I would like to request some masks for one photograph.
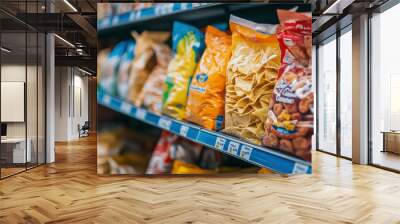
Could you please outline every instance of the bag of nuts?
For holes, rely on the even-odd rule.
[[[311,17],[307,14],[283,10],[278,10],[278,15],[280,22],[280,27],[277,34],[281,50],[281,65],[279,71],[278,78],[269,107],[268,113],[268,117],[265,123],[265,135],[263,139],[263,145],[281,150],[299,157],[307,161],[311,161],[311,141],[313,133],[313,114],[314,94],[312,88],[311,63],[311,23],[312,25]]]

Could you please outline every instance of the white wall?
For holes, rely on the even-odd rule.
[[[76,139],[79,137],[78,128],[78,124],[83,125],[88,119],[88,78],[82,75],[85,75],[75,68],[69,67],[56,67],[56,77],[55,108],[55,123],[56,127],[55,138],[56,141],[68,141]]]
[[[25,64],[23,65],[14,64],[11,64],[7,65],[2,65],[1,68],[1,81],[11,81],[26,82],[25,78],[26,72],[25,68],[26,70]],[[12,123],[7,123],[7,136],[10,137],[25,137],[25,122],[10,122]],[[30,74],[30,72],[35,68],[32,66],[28,66],[28,74]],[[27,96],[36,96],[36,88],[34,93],[27,93]],[[5,110],[8,108],[1,108],[1,110]],[[29,122],[31,120],[29,116],[28,118]],[[28,100],[29,103],[33,100]]]

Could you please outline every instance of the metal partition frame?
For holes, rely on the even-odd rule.
[[[344,27],[345,28],[336,27],[337,29],[336,33],[335,33],[321,41],[316,45],[316,61],[315,59],[316,65],[316,91],[318,92],[319,87],[320,83],[319,77],[319,55],[318,50],[321,42],[328,41],[336,41],[336,62],[335,60],[336,66],[336,95],[337,93],[336,100],[336,152],[334,153],[328,152],[323,149],[319,149],[319,122],[320,122],[318,113],[319,115],[320,108],[318,107],[320,98],[316,95],[316,139],[316,150],[322,152],[335,156],[337,156],[348,160],[352,160],[352,159],[341,154],[341,129],[340,106],[340,79],[341,75],[340,58],[340,36],[347,32],[351,32],[350,28],[352,24],[351,23]],[[329,40],[334,34],[336,38]]]
[[[368,21],[367,19],[368,27],[368,33],[367,37],[368,41],[368,51],[367,55],[368,65],[368,113],[368,140],[368,155],[367,160],[369,165],[382,169],[397,173],[400,173],[400,170],[392,169],[392,168],[373,163],[373,153],[372,130],[372,90],[373,92],[372,85],[372,52],[373,54],[372,47],[372,27],[371,23],[373,15],[373,13],[382,13],[398,4],[400,4],[400,0],[389,0],[384,4],[375,9],[368,12]]]
[[[42,82],[44,90],[43,94],[46,98],[47,93],[46,82],[47,73],[47,69],[46,65],[47,61],[47,42],[46,33],[44,33],[18,19],[18,18],[12,16],[10,17],[18,22],[22,23],[25,29],[21,34],[25,35],[25,73],[24,100],[25,140],[25,168],[18,172],[13,173],[7,176],[3,176],[4,172],[2,174],[2,168],[0,165],[0,180],[7,178],[26,171],[30,169],[35,168],[41,165],[46,164],[47,158],[47,145],[46,120],[47,116],[46,111],[47,106],[46,103],[46,99],[41,100],[43,103],[42,108],[43,106],[44,117],[42,117],[41,122],[43,122],[43,144],[44,142],[42,152],[44,152],[43,157],[43,163],[39,162],[39,97],[39,70],[38,66],[42,65]],[[36,64],[36,107],[36,138],[37,142],[36,146],[36,163],[29,167],[28,166],[27,157],[28,159],[27,150],[28,145],[27,142],[28,135],[27,126],[28,117],[27,110],[27,97],[28,55],[28,30],[32,31],[36,33],[36,57],[37,55]],[[42,42],[44,50],[40,51],[42,55],[43,64],[39,64],[39,34],[45,34],[43,37]],[[1,69],[3,60],[1,52],[0,54],[0,83],[1,81]],[[0,25],[0,46],[2,46],[2,33],[4,33],[1,28],[1,22]],[[37,5],[36,6],[38,12],[38,5],[39,1],[36,1]],[[2,150],[0,145],[0,159]],[[1,7],[0,9],[2,12],[6,12]],[[27,5],[25,5],[25,11],[27,11]],[[0,102],[1,100],[1,91],[0,92]],[[1,122],[1,114],[0,116],[0,124]],[[27,0],[22,2],[27,3]],[[1,90],[1,84],[0,89]],[[1,104],[0,107],[1,110]]]

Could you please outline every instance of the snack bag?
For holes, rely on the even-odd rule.
[[[132,63],[131,73],[129,81],[129,101],[135,103],[150,73],[153,69],[157,63],[155,55],[153,48],[153,44],[157,43],[161,43],[165,41],[169,38],[169,32],[151,32],[145,31],[140,35],[135,32],[132,33],[132,36],[136,39],[135,57]]]
[[[209,25],[206,30],[205,40],[206,44],[206,49],[203,54],[192,80],[189,91],[186,109],[186,115],[185,119],[192,122],[200,125],[208,129],[214,130],[218,130],[223,127],[224,115],[226,72],[226,67],[231,56],[231,37],[227,34]]]
[[[167,45],[161,43],[159,44],[154,44],[153,47],[156,56],[157,64],[154,68],[144,86],[141,92],[135,102],[136,107],[142,106],[146,108],[155,113],[160,114],[162,105],[163,84],[164,84],[167,71],[168,64],[172,57],[172,53],[170,49]]]
[[[173,164],[172,173],[173,174],[214,174],[217,172],[213,170],[211,170],[203,169],[194,164],[184,162],[179,160],[175,160]]]
[[[129,41],[122,41],[117,44],[108,55],[105,60],[105,61],[101,68],[101,78],[99,82],[99,86],[101,90],[105,91],[109,94],[113,95],[117,95],[117,87],[116,83],[117,78],[117,74],[119,70],[120,60],[126,49],[127,45]]]
[[[100,81],[102,78],[102,65],[105,63],[109,53],[110,53],[111,49],[107,48],[100,51],[99,52],[97,56],[97,70],[98,76],[97,74],[98,85],[100,85]]]
[[[227,67],[227,75],[225,105],[225,125],[224,132],[234,135],[253,143],[260,145],[264,134],[264,124],[266,120],[268,107],[278,74],[278,70],[280,65],[280,52],[278,40],[274,34],[276,26],[265,24],[259,24],[233,16],[230,17],[230,28],[232,32],[232,55]]]
[[[179,138],[174,144],[170,151],[170,155],[172,159],[177,160],[183,161],[189,163],[197,164],[200,160],[203,148],[203,146],[183,138]]]
[[[279,149],[286,152],[297,155],[307,161],[311,161],[311,139],[313,132],[313,112],[314,94],[312,90],[311,61],[311,16],[301,13],[282,10],[278,10],[278,15],[281,25],[278,34],[282,55],[282,63],[279,72],[279,77],[274,90],[268,113],[268,118],[265,124],[265,136],[263,139],[263,145]]]
[[[172,163],[173,161],[171,157],[170,156],[170,151],[172,146],[176,141],[179,137],[171,133],[166,131],[163,131],[159,140],[155,148],[147,169],[146,174],[165,174],[170,172],[172,167]]]
[[[163,101],[162,112],[165,114],[178,119],[183,119],[185,112],[187,98],[187,94],[191,79],[196,68],[199,59],[204,47],[204,35],[195,27],[179,22],[174,22],[173,29],[173,48],[174,56],[169,65],[166,80],[163,89]]]
[[[121,58],[120,63],[118,74],[117,87],[118,95],[123,99],[127,97],[128,93],[128,83],[130,74],[131,66],[132,61],[134,57],[135,43],[131,41],[127,43],[126,49],[124,53]]]

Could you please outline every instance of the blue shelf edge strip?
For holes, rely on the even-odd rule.
[[[157,16],[166,15],[173,13],[191,9],[211,3],[170,3],[168,4],[158,5],[151,7],[138,10],[134,10],[119,15],[109,16],[99,20],[97,26],[99,30],[107,29],[137,21],[142,19],[146,19]]]
[[[153,113],[142,108],[137,107],[132,104],[110,95],[101,91],[97,91],[97,99],[99,104],[149,124],[168,131],[188,139],[192,141],[209,147],[229,155],[240,159],[258,166],[267,168],[282,174],[309,174],[313,171],[310,163],[305,161],[279,152],[274,150],[248,143],[227,135],[218,132],[207,130],[195,125],[173,119],[169,117]]]

